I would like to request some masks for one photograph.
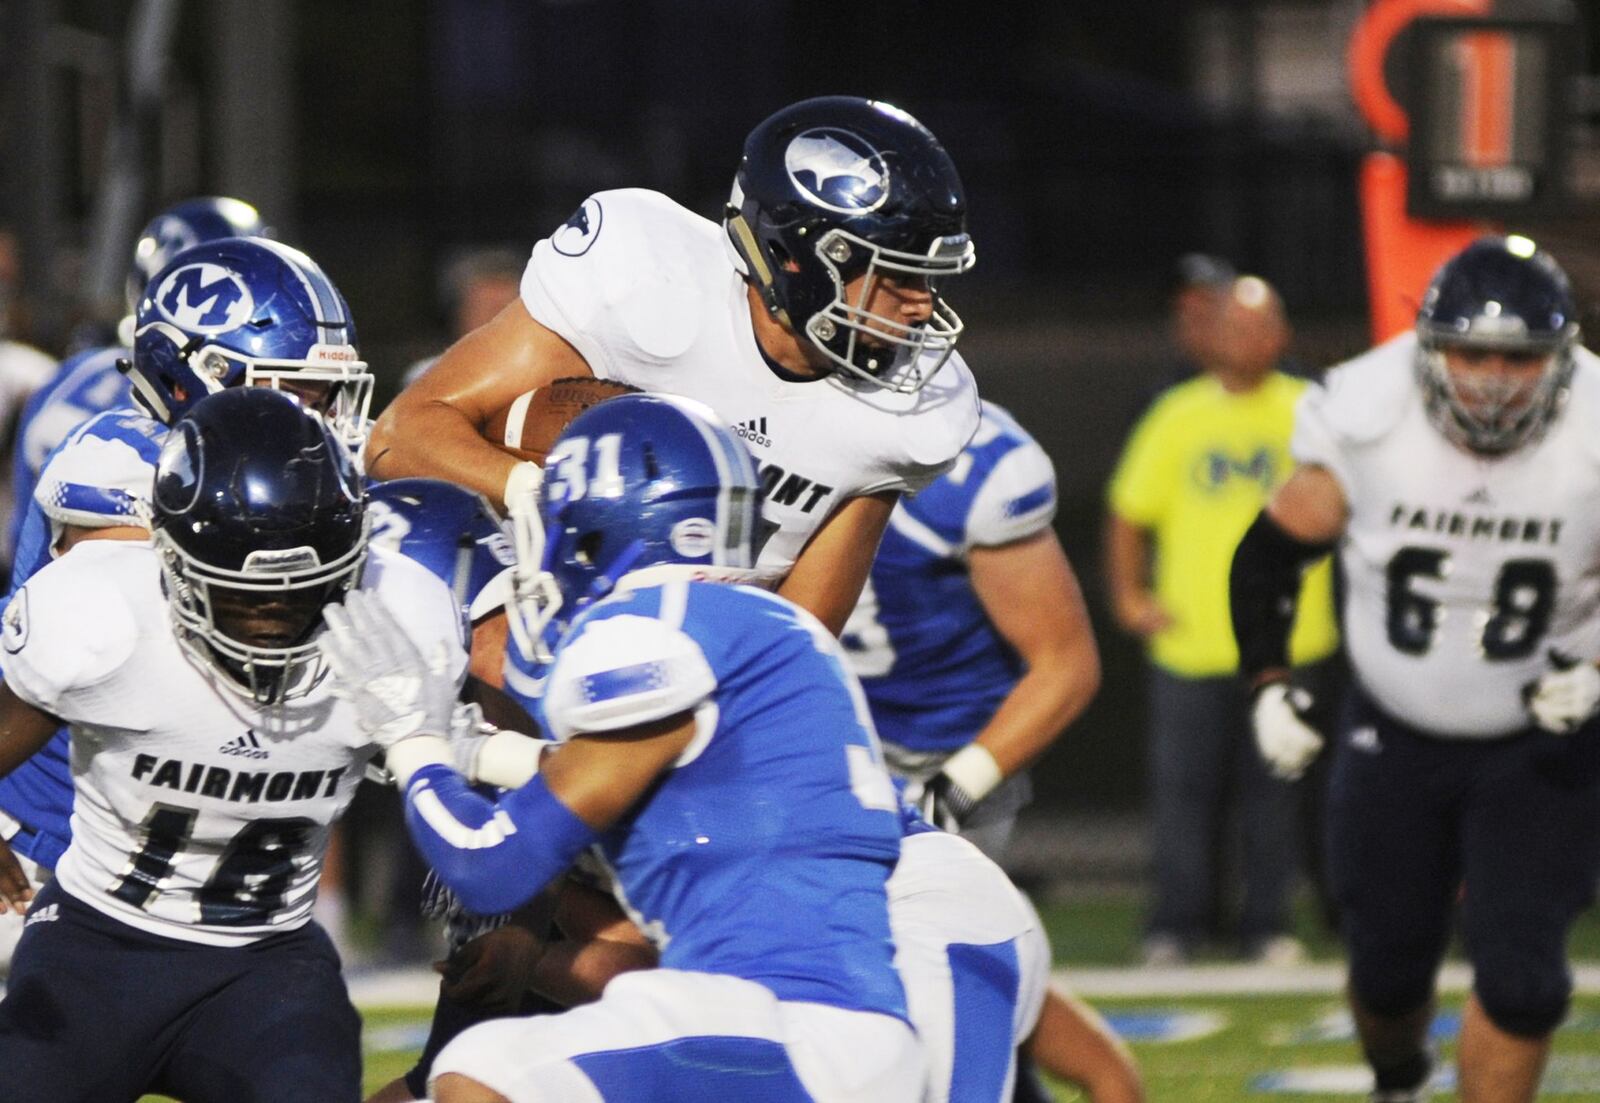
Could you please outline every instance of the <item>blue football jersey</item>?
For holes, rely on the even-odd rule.
[[[660,950],[663,967],[735,975],[764,985],[779,997],[907,1017],[903,992],[894,967],[885,888],[899,854],[900,813],[859,688],[844,667],[837,644],[817,620],[787,601],[755,588],[703,582],[681,582],[616,594],[584,613],[564,638],[551,667],[543,709],[552,736],[613,730],[693,709],[699,731],[677,763],[627,816],[602,835],[597,848],[614,876],[619,901]]]
[[[986,400],[979,429],[949,472],[895,508],[860,601],[841,638],[852,668],[862,681],[879,734],[885,743],[917,753],[946,754],[972,741],[1022,675],[1021,659],[993,627],[972,588],[966,556],[973,547],[1001,545],[1033,535],[1052,523],[1057,501],[1054,473],[1048,456],[1005,410]]]
[[[166,427],[130,408],[120,408],[95,415],[70,432],[41,465],[37,492],[29,497],[24,508],[11,581],[13,592],[51,561],[52,519],[82,525],[141,524],[133,505],[136,496],[147,498]],[[52,870],[69,842],[73,793],[68,732],[62,727],[45,746],[0,781],[0,808],[24,825],[11,847]],[[40,498],[51,503],[48,516]]]
[[[32,495],[46,458],[65,440],[69,433],[98,412],[131,406],[130,387],[126,377],[117,368],[117,361],[129,355],[129,350],[116,346],[87,350],[63,361],[50,381],[31,396],[18,419],[13,458],[13,487],[19,508],[13,517],[7,545],[14,553]]]

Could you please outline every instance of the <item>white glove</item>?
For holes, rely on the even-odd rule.
[[[336,691],[355,706],[361,727],[372,741],[388,750],[400,742],[421,734],[442,738],[449,734],[458,690],[450,669],[448,644],[441,639],[432,656],[426,660],[393,615],[376,596],[354,589],[339,603],[330,604],[323,612],[328,629],[319,639],[319,647],[338,679]]]
[[[1552,649],[1547,655],[1555,669],[1539,678],[1524,690],[1525,701],[1538,726],[1546,731],[1560,735],[1570,734],[1600,709],[1600,669],[1591,662],[1581,661]]]
[[[1284,780],[1297,780],[1323,747],[1323,738],[1305,719],[1313,700],[1307,691],[1284,682],[1271,682],[1257,691],[1252,706],[1251,718],[1258,750],[1274,776]]]

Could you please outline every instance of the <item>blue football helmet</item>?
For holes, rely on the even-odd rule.
[[[510,572],[516,561],[512,540],[498,514],[482,495],[442,480],[427,478],[405,478],[373,484],[368,491],[368,508],[371,519],[370,545],[390,548],[429,569],[450,587],[463,616],[464,640],[469,640],[471,624],[503,607],[510,597]]]
[[[772,115],[749,133],[723,220],[739,268],[759,291],[770,314],[817,349],[834,367],[874,386],[910,393],[920,389],[950,356],[964,325],[938,293],[938,279],[966,272],[974,263],[974,248],[966,230],[966,199],[954,163],[935,137],[910,115],[886,103],[838,96],[803,100]],[[866,309],[877,277],[925,282],[933,295],[932,317],[917,327]],[[868,276],[856,301],[846,300],[846,284],[861,274]]]
[[[199,244],[228,237],[274,237],[273,232],[264,223],[255,207],[241,200],[227,197],[196,197],[177,202],[154,217],[141,231],[135,246],[132,265],[127,282],[127,300],[130,313],[134,311],[150,279],[178,253]]]
[[[511,623],[514,643],[530,659],[559,612],[564,622],[623,583],[648,585],[683,577],[745,582],[756,579],[756,526],[762,492],[755,465],[742,443],[709,408],[688,399],[658,394],[630,394],[604,400],[576,417],[559,436],[548,454],[537,510],[512,504],[518,563]]]
[[[160,559],[165,592],[180,645],[193,657],[223,675],[220,682],[260,703],[276,703],[308,692],[321,677],[322,665],[315,642],[324,606],[357,585],[366,557],[368,520],[360,476],[352,456],[321,418],[307,412],[293,396],[262,388],[237,388],[203,398],[177,422],[161,448],[149,512],[153,540]]]
[[[355,328],[343,296],[313,260],[287,245],[259,238],[228,238],[202,244],[177,254],[151,281],[137,308],[133,354],[128,372],[135,400],[156,419],[171,425],[205,395],[238,385],[265,386],[291,391],[328,420],[347,445],[358,449],[367,429],[374,380],[357,353]]]
[[[1494,455],[1509,452],[1540,437],[1562,407],[1574,367],[1573,350],[1580,336],[1569,281],[1559,265],[1528,238],[1516,236],[1479,238],[1444,264],[1434,277],[1426,293],[1416,323],[1418,342],[1415,369],[1430,420],[1448,439],[1477,454]],[[1474,354],[1500,354],[1514,361],[1540,362],[1541,371],[1516,379],[1449,370],[1446,351]]]

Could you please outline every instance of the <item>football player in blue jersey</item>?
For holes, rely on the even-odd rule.
[[[527,901],[595,843],[632,918],[660,949],[661,969],[628,973],[609,984],[600,1000],[557,1016],[502,1020],[474,1027],[446,1048],[434,1065],[432,1087],[439,1100],[636,1099],[742,1098],[909,1101],[922,1098],[922,1061],[894,964],[885,886],[899,856],[900,816],[864,703],[827,629],[798,607],[755,587],[704,584],[751,577],[759,486],[751,457],[728,430],[663,396],[628,396],[603,403],[574,420],[550,454],[542,507],[547,541],[532,621],[560,619],[567,627],[554,656],[542,709],[557,746],[526,761],[532,777],[496,802],[478,795],[452,766],[453,691],[436,665],[394,633],[382,604],[360,601],[345,610],[330,609],[325,651],[407,793],[408,827],[432,865],[474,911],[499,912]]]
[[[1026,769],[1088,705],[1099,686],[1100,660],[1081,590],[1051,525],[1056,507],[1056,481],[1049,457],[1005,409],[984,401],[979,429],[952,469],[924,491],[897,504],[860,601],[841,639],[853,669],[862,681],[892,774],[907,782],[907,794],[937,826],[964,835],[998,861],[1031,789]],[[1088,1086],[1095,1101],[1139,1099],[1138,1076],[1130,1060],[1092,1015],[1063,993],[1051,990],[1029,1052],[1050,1072]],[[1017,1099],[1044,1098],[1024,1060]]]
[[[119,327],[120,345],[88,349],[64,360],[50,380],[29,399],[18,422],[12,465],[13,485],[20,508],[13,518],[6,540],[14,563],[21,526],[46,457],[77,426],[95,414],[130,405],[129,385],[118,364],[130,355],[137,305],[149,280],[179,252],[194,245],[227,237],[273,236],[254,207],[236,198],[199,196],[174,204],[149,221],[137,239],[127,280],[128,314]]]
[[[1003,408],[984,401],[980,427],[952,470],[916,496],[897,505],[858,605],[842,637],[852,668],[863,683],[892,773],[909,781],[911,800],[926,798],[925,809],[934,824],[966,835],[997,860],[1030,790],[1025,770],[1086,707],[1099,687],[1099,658],[1081,589],[1050,525],[1056,509],[1056,480],[1049,457]]]
[[[109,409],[77,427],[49,457],[28,510],[14,572],[13,589],[79,541],[100,539],[145,540],[149,533],[137,504],[148,496],[154,467],[169,424],[208,393],[246,383],[294,389],[311,404],[326,410],[346,444],[358,444],[373,381],[356,353],[354,328],[341,295],[313,260],[286,245],[259,238],[225,238],[181,252],[150,281],[138,307],[132,358],[127,370],[138,408]],[[0,782],[0,838],[27,863],[26,875],[36,879],[52,870],[67,846],[72,803],[68,742],[65,729],[40,752]]]

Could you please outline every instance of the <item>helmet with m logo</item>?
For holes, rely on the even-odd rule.
[[[355,329],[343,296],[311,258],[287,245],[259,238],[229,238],[208,242],[179,252],[149,281],[136,311],[133,355],[128,372],[135,400],[151,415],[169,426],[204,396],[238,385],[263,385],[293,392],[309,407],[325,415],[347,445],[358,446],[365,432],[374,379],[357,352]]]

